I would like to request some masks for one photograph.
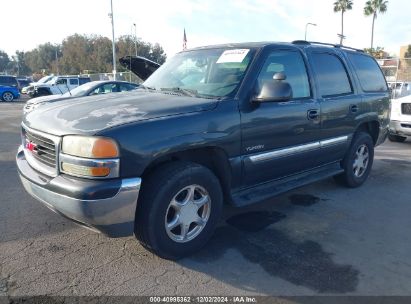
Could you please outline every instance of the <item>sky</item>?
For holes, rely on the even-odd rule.
[[[232,42],[261,41],[289,41],[304,39],[305,27],[308,22],[318,24],[308,27],[307,40],[335,43],[339,42],[337,35],[341,30],[341,14],[333,12],[333,0],[175,0],[113,0],[115,36],[134,34],[134,22],[136,25],[137,37],[145,41],[161,44],[169,58],[182,49],[184,27],[186,31],[188,48],[205,45]],[[48,42],[61,43],[64,38],[75,33],[84,34],[94,34],[111,37],[110,0],[74,0],[68,1],[46,0],[35,1],[29,0],[1,0],[0,37],[0,49],[12,56],[16,50],[28,52],[40,44]],[[409,14],[411,3],[407,0],[389,0],[387,12],[378,16],[375,26],[374,47],[380,46],[390,53],[398,55],[400,46],[411,44],[411,19]],[[345,25],[344,33],[346,36],[345,45],[358,48],[370,47],[372,17],[364,17],[363,12],[365,0],[353,0],[354,4],[353,10],[347,12],[344,19]]]

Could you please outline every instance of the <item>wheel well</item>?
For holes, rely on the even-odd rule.
[[[219,180],[222,188],[225,202],[231,201],[231,195],[230,191],[231,185],[231,170],[227,155],[222,149],[214,147],[208,147],[210,148],[195,149],[172,153],[157,159],[144,169],[142,176],[143,184],[145,177],[149,175],[163,165],[170,162],[177,161],[188,161],[199,164],[211,170]]]
[[[379,136],[380,128],[379,122],[375,121],[372,121],[363,123],[357,128],[356,133],[357,133],[361,131],[364,131],[370,134],[373,140],[374,144],[374,146],[377,142]]]

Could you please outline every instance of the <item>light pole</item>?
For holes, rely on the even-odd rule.
[[[114,80],[116,80],[116,60],[115,43],[115,39],[114,26],[114,22],[113,5],[113,1],[111,0],[111,12],[109,15],[110,19],[111,17],[112,29],[112,48],[113,66],[113,72]]]
[[[134,36],[135,48],[136,58],[138,54],[137,41],[137,36],[136,23],[133,23],[134,29]]]
[[[306,42],[307,38],[307,29],[309,25],[316,26],[317,26],[317,24],[311,23],[306,23],[305,30],[305,39],[304,39]]]

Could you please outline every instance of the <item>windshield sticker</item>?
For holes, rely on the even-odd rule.
[[[228,50],[224,51],[217,61],[216,63],[238,63],[242,62],[248,53],[249,51],[249,49],[235,49],[231,50]]]

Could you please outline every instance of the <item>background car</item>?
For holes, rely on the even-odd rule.
[[[0,99],[3,101],[11,102],[12,101],[19,98],[20,96],[17,79],[13,76],[4,75],[0,75]]]
[[[90,77],[78,76],[54,76],[53,78],[45,83],[40,84],[36,84],[33,91],[29,93],[30,97],[37,97],[51,95],[60,95],[72,90],[79,86],[91,81]]]
[[[10,102],[16,99],[20,98],[20,94],[18,88],[16,87],[4,86],[0,86],[0,99],[3,101]]]
[[[31,81],[30,79],[24,78],[17,78],[18,86],[21,93],[23,91],[21,90],[25,87],[29,86]]]
[[[24,94],[29,94],[34,91],[34,87],[37,85],[41,84],[46,83],[51,80],[53,79],[54,75],[48,75],[41,78],[41,79],[36,82],[33,82],[31,83],[27,86],[22,88],[21,92]]]
[[[84,84],[76,88],[61,95],[51,95],[38,97],[28,100],[23,110],[25,114],[33,110],[42,104],[52,102],[64,100],[76,97],[81,97],[102,94],[112,93],[119,92],[128,91],[136,89],[139,85],[135,83],[128,82],[122,81],[92,81]]]

